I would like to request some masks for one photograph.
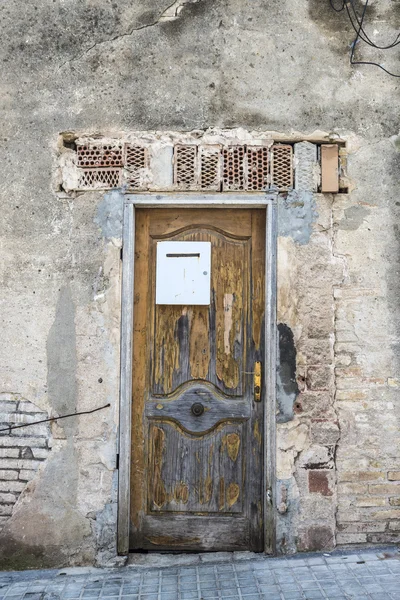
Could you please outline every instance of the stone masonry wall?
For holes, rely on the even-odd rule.
[[[285,233],[278,238],[278,290],[279,356],[278,387],[277,474],[278,552],[289,553],[299,550],[328,550],[335,546],[337,497],[336,490],[336,455],[340,434],[335,398],[334,373],[334,286],[341,283],[343,276],[343,262],[333,254],[332,208],[335,199],[329,195],[306,196],[298,193],[290,202],[284,201],[278,206],[280,231]],[[307,213],[310,217],[302,222],[289,216],[303,202],[309,202],[313,209]],[[286,227],[292,221],[293,229]]]

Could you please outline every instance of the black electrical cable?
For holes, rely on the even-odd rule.
[[[29,423],[26,423],[18,425],[13,425],[8,427],[4,429],[0,429],[0,433],[7,431],[10,432],[11,430],[29,426],[57,420],[80,415],[84,415],[93,413],[104,409],[111,406],[109,402],[108,404],[91,410],[78,412],[50,418],[37,421]]]
[[[363,26],[363,22],[365,17],[366,10],[369,0],[367,0],[364,6],[363,13],[361,19],[358,16],[358,14],[354,4],[354,0],[350,0],[345,4],[346,10],[354,30],[365,43],[370,46],[377,49],[384,50],[391,49],[397,46],[400,42],[400,32],[396,37],[394,41],[391,44],[384,46],[379,45],[372,41],[366,32]],[[354,23],[349,8],[350,5],[352,9],[357,26]]]
[[[339,13],[343,11],[345,7],[345,3],[344,0],[341,0],[341,4],[340,8],[337,8],[336,9],[334,0],[330,0],[330,4],[334,11]]]
[[[354,0],[341,0],[341,4],[338,6],[335,2],[335,0],[329,0],[331,8],[336,12],[340,14],[345,8],[353,29],[355,30],[356,36],[351,46],[350,64],[355,65],[370,65],[378,67],[391,76],[399,78],[400,74],[393,73],[378,63],[371,61],[360,61],[354,60],[354,56],[357,42],[361,40],[371,47],[381,50],[387,50],[396,47],[400,42],[400,32],[391,44],[385,46],[381,46],[372,41],[366,32],[364,26],[364,20],[369,0],[365,0],[365,2],[361,16],[358,15]]]

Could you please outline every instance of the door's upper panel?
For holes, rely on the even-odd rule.
[[[251,268],[250,243],[249,238],[238,239],[209,227],[198,225],[190,230],[172,234],[170,239],[196,242],[211,242],[211,283],[210,304],[205,306],[187,305],[166,305],[156,304],[153,288],[152,319],[154,330],[151,354],[152,370],[151,390],[154,395],[161,396],[172,394],[178,388],[190,380],[201,380],[212,383],[220,392],[229,396],[242,396],[244,392],[244,376],[248,344],[247,324]],[[155,268],[157,240],[153,239],[152,257],[153,269]]]

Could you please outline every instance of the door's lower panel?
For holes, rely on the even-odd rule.
[[[154,517],[150,516],[145,517],[142,526],[141,540],[133,534],[131,538],[131,549],[158,550],[205,551],[209,550],[218,551],[248,550],[250,544],[248,519],[230,516],[224,517],[206,517],[202,516],[196,517],[188,517],[181,515],[175,515],[172,521],[168,515]]]

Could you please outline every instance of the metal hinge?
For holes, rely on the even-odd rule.
[[[119,454],[117,454],[116,457],[116,470],[119,470]]]

